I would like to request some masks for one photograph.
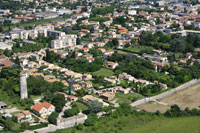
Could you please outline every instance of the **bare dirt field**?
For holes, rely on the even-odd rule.
[[[143,109],[150,112],[154,112],[158,110],[161,112],[165,112],[166,110],[170,108],[171,105],[176,104],[182,109],[186,109],[184,108],[189,107],[190,109],[195,108],[200,109],[200,83],[197,84],[193,86],[180,91],[173,94],[165,97],[155,102],[152,102],[145,104],[137,106],[138,109]]]

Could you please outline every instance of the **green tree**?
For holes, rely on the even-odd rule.
[[[88,104],[88,108],[90,112],[91,113],[97,113],[101,111],[103,106],[103,103],[100,102],[96,100],[95,100],[88,102],[87,106]]]
[[[79,113],[80,111],[78,107],[76,106],[72,107],[71,109],[65,110],[64,114],[66,117],[70,117],[75,115]]]
[[[126,48],[130,47],[130,44],[129,43],[125,44],[124,48],[125,47]]]
[[[186,41],[182,38],[177,38],[173,39],[170,45],[170,47],[171,51],[176,52],[184,52],[186,47]]]
[[[145,32],[143,31],[140,36],[140,41],[138,42],[142,45],[147,45],[147,46],[152,44],[150,43],[154,41],[158,39],[154,36],[153,35],[151,32]]]
[[[52,124],[56,125],[57,123],[57,119],[59,115],[57,112],[53,112],[48,118],[48,121]]]
[[[27,122],[22,122],[21,125],[21,129],[26,130],[29,128],[29,123]]]
[[[52,102],[52,103],[56,108],[56,112],[61,112],[65,104],[66,103],[65,98],[63,94],[57,94],[53,97]]]
[[[119,42],[117,38],[115,38],[113,39],[106,44],[108,47],[113,48],[117,48],[119,46]]]
[[[3,29],[0,25],[0,32],[4,31],[3,30]]]
[[[92,113],[88,115],[88,119],[85,121],[84,125],[87,126],[93,126],[96,122],[98,119],[98,118],[97,114],[93,113]]]

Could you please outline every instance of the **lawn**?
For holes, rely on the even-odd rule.
[[[141,49],[136,47],[132,47],[134,48],[125,48],[125,50],[128,50],[140,53],[141,51]]]
[[[101,68],[101,69],[97,71],[92,73],[93,75],[98,76],[109,77],[113,75],[115,73],[111,70],[106,68]]]
[[[43,97],[42,95],[37,96],[31,95],[30,97],[34,100],[35,100],[39,99]]]
[[[189,132],[194,133],[200,132],[200,117],[185,117],[181,118],[166,118],[152,121],[145,125],[143,125],[139,127],[134,130],[135,133],[191,133]]]
[[[145,114],[143,115],[137,116],[133,115],[127,116],[123,116],[116,118],[110,118],[105,117],[96,123],[95,126],[89,127],[85,127],[81,130],[77,130],[76,128],[70,128],[56,131],[56,133],[69,133],[73,132],[80,133],[94,133],[92,132],[101,133],[109,133],[113,132],[122,133],[191,133],[196,133],[200,132],[200,125],[199,127],[200,121],[200,117],[190,117],[174,118],[170,118],[154,116],[153,116]]]
[[[136,100],[141,99],[144,97],[142,95],[135,93],[121,94],[123,93],[116,93],[115,99],[116,99],[118,103],[128,103],[129,104],[135,101]]]
[[[73,104],[76,104],[80,110],[85,111],[83,110],[88,110],[88,107],[84,104],[80,102],[76,102]]]

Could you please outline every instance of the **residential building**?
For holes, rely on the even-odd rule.
[[[97,98],[91,95],[86,95],[82,97],[83,101],[86,103],[90,101],[94,101],[97,100],[99,102],[103,103],[104,108],[105,106],[109,106],[109,104],[105,102],[103,102],[103,100],[99,98]]]
[[[113,100],[115,96],[115,93],[111,92],[105,92],[107,93],[100,94],[100,97],[106,100]]]
[[[25,111],[23,111],[14,115],[17,117],[18,121],[19,122],[23,122],[32,120],[32,114],[27,110]]]
[[[47,102],[43,102],[42,104],[38,103],[34,104],[34,106],[32,108],[33,113],[37,114],[38,115],[42,115],[40,116],[45,117],[49,115],[53,112],[55,111],[55,106],[54,106],[51,104]]]
[[[1,101],[0,102],[0,109],[4,109],[7,108],[7,104]]]
[[[0,63],[0,69],[2,69],[4,67],[10,67],[14,66],[14,63],[12,61],[5,59],[3,60],[1,60]]]
[[[88,81],[83,83],[84,87],[86,87],[88,89],[93,88],[93,86],[92,82]]]
[[[57,31],[52,30],[48,30],[47,33],[47,35],[52,37],[56,39],[57,38],[61,36],[65,36],[65,32]]]
[[[66,93],[60,92],[56,92],[59,94],[63,94],[65,97],[66,102],[67,101],[74,102],[78,100],[78,97],[71,95],[67,95]]]
[[[131,15],[137,15],[137,11],[135,10],[128,10],[128,14]]]
[[[106,64],[107,67],[111,69],[115,69],[119,64],[115,62],[107,61]]]
[[[168,63],[168,61],[167,57],[160,56],[147,54],[144,53],[142,56],[146,59],[148,59],[152,61],[157,62],[164,63],[164,64]]]
[[[52,40],[51,43],[51,48],[58,49],[64,48],[72,46],[76,46],[76,42],[77,36],[73,34],[69,35],[67,35],[57,36],[56,40]]]
[[[41,105],[47,109],[47,115],[49,115],[53,112],[55,111],[55,106],[54,106],[51,104],[47,102],[43,102]]]
[[[32,108],[33,113],[35,113],[37,115],[41,115],[42,117],[46,117],[47,115],[47,109],[40,104],[38,103],[34,104],[34,106]]]
[[[7,50],[5,49],[11,50],[12,49],[12,45],[9,45],[3,42],[0,42],[0,49],[3,50]]]
[[[76,91],[81,89],[82,87],[78,84],[74,84],[72,85],[71,86],[71,90]]]

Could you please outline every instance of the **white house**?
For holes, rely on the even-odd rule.
[[[71,46],[76,46],[76,42],[77,36],[73,34],[70,35],[58,36],[56,40],[52,40],[51,43],[51,48],[60,49],[61,48],[65,48]]]
[[[128,14],[131,15],[137,15],[137,11],[135,10],[128,10]]]
[[[107,67],[112,68],[110,69],[115,69],[119,64],[115,62],[107,61],[106,63]]]
[[[43,102],[42,104],[37,103],[32,107],[33,113],[34,113],[38,115],[42,115],[40,116],[45,117],[49,115],[53,112],[55,111],[55,106],[54,106],[51,104],[47,102]]]

